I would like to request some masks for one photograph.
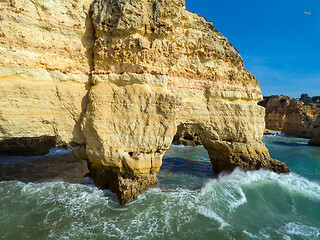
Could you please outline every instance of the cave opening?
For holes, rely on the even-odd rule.
[[[70,148],[66,146],[56,147],[56,137],[52,136],[43,136],[41,137],[29,137],[13,138],[1,141],[0,144],[0,181],[19,181],[27,183],[33,182],[63,181],[71,183],[79,183],[88,171],[87,164],[85,160],[78,159],[74,157]]]
[[[43,155],[48,154],[50,149],[56,146],[56,137],[54,136],[42,136],[38,137],[29,137],[13,138],[2,140],[0,143],[0,154],[3,155],[11,155],[32,156],[39,156]]]

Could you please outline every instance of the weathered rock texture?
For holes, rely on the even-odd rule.
[[[274,95],[276,96],[266,97],[260,104],[266,108],[266,114],[265,118],[266,122],[266,128],[273,130],[281,131],[286,134],[304,138],[311,138],[310,144],[319,145],[318,143],[320,138],[319,131],[320,121],[320,108],[314,105],[306,105],[298,99],[293,98],[286,96],[278,95]]]
[[[187,146],[195,146],[202,145],[201,140],[199,133],[193,132],[192,128],[190,127],[186,124],[182,124],[177,127],[177,132],[175,136],[174,137],[173,142],[179,144]]]
[[[163,155],[170,145],[179,125],[185,125],[197,135],[208,152],[215,171],[231,170],[238,166],[248,170],[263,168],[278,172],[288,172],[288,168],[281,162],[271,159],[267,149],[261,141],[264,129],[264,109],[256,103],[262,100],[259,84],[250,73],[245,70],[242,58],[234,47],[202,17],[186,10],[184,0],[110,0],[80,1],[65,0],[39,1],[18,0],[1,2],[0,73],[0,140],[13,138],[50,136],[55,137],[57,145],[69,144],[78,158],[88,159],[90,175],[98,186],[109,188],[117,194],[122,204],[151,187],[157,186],[156,174],[161,167]]]

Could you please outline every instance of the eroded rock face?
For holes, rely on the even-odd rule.
[[[177,127],[177,132],[175,136],[174,137],[173,142],[181,145],[190,146],[195,146],[202,145],[200,135],[197,133],[192,131],[192,127],[191,127],[187,124],[182,124]]]
[[[0,101],[0,140],[19,137],[55,136],[57,144],[69,144],[78,158],[88,159],[90,175],[98,186],[111,189],[118,195],[120,202],[124,203],[151,187],[157,187],[156,174],[161,167],[163,155],[170,145],[179,125],[185,125],[198,136],[208,153],[216,171],[231,170],[238,166],[248,170],[264,168],[277,172],[289,172],[288,168],[281,162],[271,159],[267,149],[261,141],[264,129],[264,109],[256,103],[262,100],[259,84],[250,73],[245,70],[243,62],[237,50],[202,17],[185,9],[183,0],[116,0],[74,1],[53,0],[48,3],[23,0],[14,3],[4,1],[0,3],[6,27],[2,29],[0,54],[10,53],[8,58],[1,57]],[[20,30],[9,34],[8,28]],[[19,38],[19,31],[26,37]]]
[[[286,134],[304,138],[311,138],[310,144],[318,145],[320,135],[319,134],[319,126],[320,110],[317,106],[311,105],[306,105],[298,99],[293,98],[286,96],[277,95],[266,98],[263,102],[259,103],[266,108],[266,128],[273,130],[281,131]]]

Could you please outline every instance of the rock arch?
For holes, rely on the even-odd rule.
[[[122,204],[137,196],[148,188],[157,186],[156,174],[160,169],[164,153],[168,149],[177,130],[177,126],[183,122],[199,133],[202,143],[208,152],[215,171],[232,170],[238,166],[246,170],[253,170],[264,168],[277,172],[288,172],[287,167],[282,163],[271,158],[267,149],[261,141],[264,127],[263,108],[257,105],[259,95],[256,99],[227,99],[213,91],[209,98],[207,89],[192,90],[192,95],[189,89],[179,89],[179,93],[173,88],[154,86],[150,84],[142,84],[134,82],[152,82],[156,78],[167,78],[148,74],[129,73],[120,75],[99,75],[99,81],[91,89],[89,95],[89,102],[83,123],[83,132],[86,138],[86,152],[88,156],[90,175],[99,187],[108,188],[117,193]],[[119,78],[124,79],[131,83],[126,85],[116,84]],[[183,91],[187,91],[191,95],[186,95]]]
[[[29,1],[17,1],[14,7],[7,0],[0,4],[0,8],[6,33],[0,32],[1,43],[3,47],[0,69],[0,142],[10,138],[52,136],[58,144],[71,146],[76,157],[88,160],[90,175],[98,186],[110,189],[117,194],[122,204],[136,197],[149,188],[157,186],[156,174],[161,167],[163,155],[170,145],[180,123],[190,124],[197,130],[214,166],[217,171],[232,170],[236,165],[248,170],[264,168],[279,172],[289,172],[288,168],[282,163],[270,158],[268,151],[261,141],[264,128],[264,109],[256,104],[262,100],[261,88],[253,75],[244,69],[243,61],[238,51],[214,27],[212,22],[207,22],[204,18],[185,9],[185,0],[108,0],[81,0],[81,4],[74,4],[70,1],[55,0],[43,7],[41,3]],[[12,20],[15,14],[26,22],[37,23],[22,25]],[[42,53],[28,54],[31,49],[43,49]],[[13,25],[21,30],[25,37],[20,36],[18,31],[11,31]],[[16,54],[7,47],[18,49]],[[43,42],[56,48],[45,47]],[[66,20],[58,23],[58,19]]]
[[[270,158],[268,151],[261,141],[264,128],[264,109],[256,104],[263,98],[258,83],[250,73],[245,70],[243,62],[238,52],[225,38],[200,16],[185,10],[183,0],[159,1],[109,1],[95,0],[91,8],[91,17],[95,31],[94,63],[93,86],[89,93],[89,102],[83,123],[82,130],[86,138],[86,151],[90,164],[91,175],[98,185],[112,189],[118,196],[122,204],[151,187],[157,186],[156,173],[160,169],[164,153],[169,147],[180,123],[191,124],[201,136],[201,140],[208,153],[216,171],[232,170],[236,165],[248,170],[265,168],[278,172],[288,172],[287,168],[284,164]]]

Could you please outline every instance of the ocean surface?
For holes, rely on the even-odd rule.
[[[16,240],[25,239],[72,239],[76,240],[87,239],[213,239],[221,240],[226,239],[320,239],[320,148],[307,145],[308,140],[282,136],[265,136],[263,141],[269,149],[272,157],[285,162],[292,172],[288,174],[277,174],[264,170],[245,172],[238,169],[229,174],[223,173],[218,176],[213,176],[211,163],[205,149],[201,147],[188,147],[173,145],[164,157],[162,169],[158,175],[160,187],[148,191],[124,206],[119,205],[116,196],[109,191],[96,188],[88,178],[81,180],[87,170],[85,162],[74,159],[69,149],[52,149],[48,155],[40,157],[12,157],[0,156],[0,239]]]

